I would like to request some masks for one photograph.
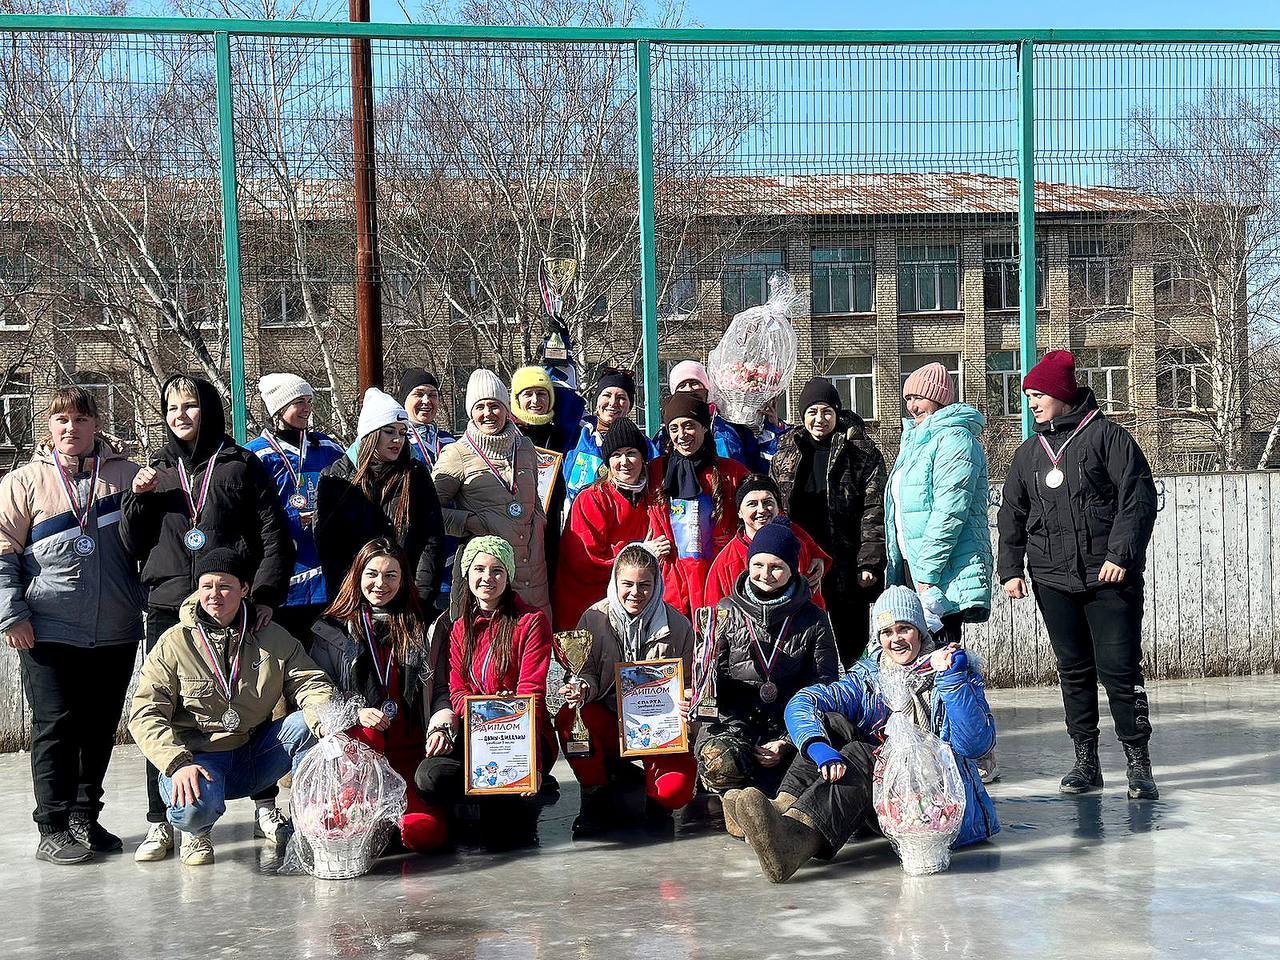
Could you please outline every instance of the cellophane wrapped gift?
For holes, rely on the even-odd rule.
[[[797,338],[791,317],[799,298],[789,275],[779,270],[770,279],[770,298],[762,305],[750,308],[736,315],[717,346],[711,351],[707,366],[712,385],[712,399],[728,422],[759,428],[761,422],[760,408],[786,390],[794,373],[797,356]]]
[[[951,847],[962,825],[966,803],[965,787],[950,746],[912,721],[911,701],[912,685],[920,679],[907,670],[881,670],[879,677],[881,694],[892,713],[886,725],[885,740],[877,758],[873,779],[873,803],[882,830],[893,846],[907,875],[918,876],[944,871],[949,867]]]
[[[321,725],[328,732],[307,754],[293,775],[290,802],[294,831],[280,873],[306,873],[321,879],[346,879],[366,873],[398,829],[406,809],[406,782],[393,768],[384,755],[344,732],[356,724],[363,699],[334,700],[322,713]]]

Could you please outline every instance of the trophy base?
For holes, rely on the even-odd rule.
[[[718,720],[720,717],[720,711],[715,707],[702,707],[695,709],[694,714],[698,719],[711,720]]]
[[[566,741],[564,751],[567,756],[584,756],[592,753],[592,747],[590,741],[575,741]]]

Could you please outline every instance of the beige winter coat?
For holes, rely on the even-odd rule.
[[[472,536],[465,527],[470,516],[476,517],[485,534],[504,537],[513,547],[516,567],[512,584],[523,601],[552,617],[544,549],[545,514],[537,492],[537,457],[534,445],[509,423],[500,438],[510,436],[512,457],[500,457],[491,442],[497,438],[483,437],[470,428],[458,441],[443,448],[432,475],[443,510],[446,533],[462,539],[454,566],[450,610],[454,620],[461,615],[467,576],[460,561],[465,540]],[[497,468],[503,480],[496,478],[469,439],[473,440]],[[520,518],[513,518],[508,510],[513,501],[522,505]],[[512,477],[511,459],[515,462],[515,495],[509,487]]]

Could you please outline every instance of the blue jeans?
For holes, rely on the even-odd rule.
[[[194,754],[194,762],[207,770],[212,777],[210,781],[200,778],[200,799],[185,806],[173,806],[173,779],[162,774],[158,777],[160,791],[167,806],[167,819],[177,830],[192,833],[208,830],[226,811],[225,801],[248,797],[274,784],[287,772],[294,770],[316,740],[307,726],[300,710],[261,727],[243,747],[228,751]]]

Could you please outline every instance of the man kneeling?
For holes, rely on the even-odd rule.
[[[792,698],[785,711],[788,734],[799,749],[773,801],[752,787],[737,796],[733,813],[771,883],[785,882],[811,857],[832,858],[860,825],[873,816],[872,785],[875,757],[890,711],[880,692],[880,676],[889,670],[909,672],[913,694],[910,713],[915,723],[951,746],[966,789],[964,822],[952,846],[957,848],[987,839],[1000,830],[994,808],[977,772],[976,761],[990,749],[995,737],[994,720],[984,695],[982,677],[955,643],[935,651],[917,592],[902,586],[892,586],[879,597],[872,614],[880,649],[865,656],[839,681],[805,687]]]
[[[323,672],[308,658],[299,642],[274,622],[252,632],[256,614],[246,598],[250,589],[248,563],[234,550],[222,548],[206,552],[196,559],[197,592],[180,607],[179,624],[164,633],[144,661],[130,716],[129,731],[144,754],[160,771],[159,784],[170,824],[185,834],[180,854],[184,865],[204,865],[215,860],[209,831],[225,811],[226,800],[248,797],[275,783],[301,760],[319,732],[316,711],[329,702],[335,692]],[[282,697],[302,709],[272,721],[273,709]]]

